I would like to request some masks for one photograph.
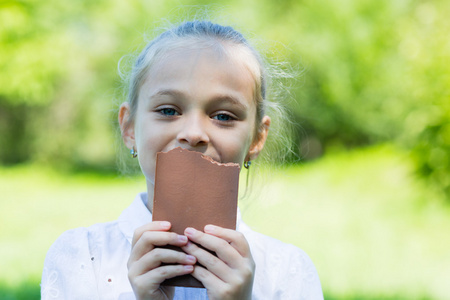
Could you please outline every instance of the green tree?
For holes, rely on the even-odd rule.
[[[241,28],[252,29],[265,40],[282,42],[262,48],[273,61],[281,54],[305,70],[290,92],[293,100],[290,112],[302,127],[297,130],[295,140],[303,158],[314,157],[336,147],[356,147],[380,143],[394,143],[411,152],[417,164],[417,168],[439,190],[450,190],[449,64],[450,46],[448,42],[450,3],[444,0],[360,1],[353,0],[337,1],[328,0],[278,1],[263,0],[258,2],[218,1],[225,8],[213,7],[212,15],[223,14],[239,22]],[[143,34],[161,23],[162,18],[178,20],[198,7],[178,7],[179,1],[150,1],[50,1],[4,1],[0,4],[0,144],[0,163],[11,164],[32,160],[76,167],[90,166],[114,169],[115,103],[123,101],[116,66],[121,57],[140,48]],[[187,1],[183,4],[205,4],[204,1]],[[309,148],[311,153],[301,152]]]

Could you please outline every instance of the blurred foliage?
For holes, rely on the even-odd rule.
[[[34,300],[41,299],[40,294],[40,288],[39,283],[31,280],[25,281],[17,286],[10,286],[0,283],[0,299],[5,300]]]
[[[450,23],[450,2],[443,0],[358,1],[354,0],[240,1],[215,1],[226,7],[215,9],[238,22],[240,27],[249,28],[264,39],[278,41],[268,53],[275,59],[279,55],[284,56],[295,65],[301,65],[305,71],[293,89],[293,118],[301,125],[295,138],[301,156],[306,160],[316,158],[330,149],[355,147],[389,141],[410,150],[416,161],[418,172],[430,179],[431,185],[450,194],[450,103],[449,99]],[[142,46],[142,34],[160,24],[161,18],[178,19],[186,10],[195,11],[196,7],[180,8],[180,1],[120,1],[116,0],[38,1],[4,1],[0,2],[0,145],[0,163],[14,164],[26,161],[50,162],[62,168],[80,168],[115,169],[115,135],[117,103],[123,102],[116,65],[120,58]],[[181,1],[183,5],[202,5],[209,1]]]

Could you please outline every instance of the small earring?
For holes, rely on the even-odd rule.
[[[246,169],[250,169],[249,168],[251,164],[251,161],[244,161],[244,166]]]
[[[131,150],[130,148],[130,153],[132,157],[132,158],[136,158],[138,154],[137,152],[138,151],[134,149],[134,146]]]

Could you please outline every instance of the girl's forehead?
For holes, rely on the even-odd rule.
[[[204,47],[180,47],[174,48],[164,51],[155,56],[147,71],[146,77],[160,76],[166,73],[166,76],[175,75],[182,70],[190,69],[193,73],[201,69],[204,72],[211,72],[220,69],[225,73],[232,70],[241,77],[246,77],[254,84],[254,80],[259,77],[259,74],[255,74],[255,68],[249,64],[249,59],[245,52],[238,49],[219,47],[206,46]]]
[[[147,77],[171,80],[177,78],[191,79],[196,78],[206,80],[221,79],[227,81],[240,81],[241,84],[250,85],[254,85],[253,77],[245,66],[244,62],[238,57],[229,56],[210,48],[204,49],[175,49],[170,51],[163,57],[156,62],[149,70]]]
[[[225,41],[213,40],[201,40],[187,39],[189,40],[174,41],[173,43],[169,43],[162,49],[159,52],[152,60],[151,66],[149,66],[149,70],[158,65],[169,63],[179,57],[191,55],[197,55],[200,57],[205,55],[218,61],[230,63],[248,70],[254,81],[260,81],[261,73],[260,63],[248,46]]]

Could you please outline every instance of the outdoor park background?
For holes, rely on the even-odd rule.
[[[450,66],[450,1],[388,0],[363,0],[235,1],[215,1],[212,12],[256,39],[256,46],[273,61],[287,61],[298,75],[296,80],[282,80],[278,85],[290,85],[289,119],[295,121],[293,146],[302,160],[265,164],[258,172],[268,178],[263,182],[254,182],[252,194],[241,203],[244,220],[257,230],[300,247],[310,255],[319,273],[326,299],[450,299]],[[120,58],[144,45],[143,34],[162,24],[160,19],[181,20],[187,12],[196,12],[197,7],[179,5],[206,5],[209,1],[136,0],[16,1],[1,0],[0,5],[0,299],[39,299],[39,283],[45,254],[53,241],[65,230],[115,219],[145,185],[141,176],[120,174],[116,161],[121,148],[116,129],[116,108],[123,98],[117,67]]]

